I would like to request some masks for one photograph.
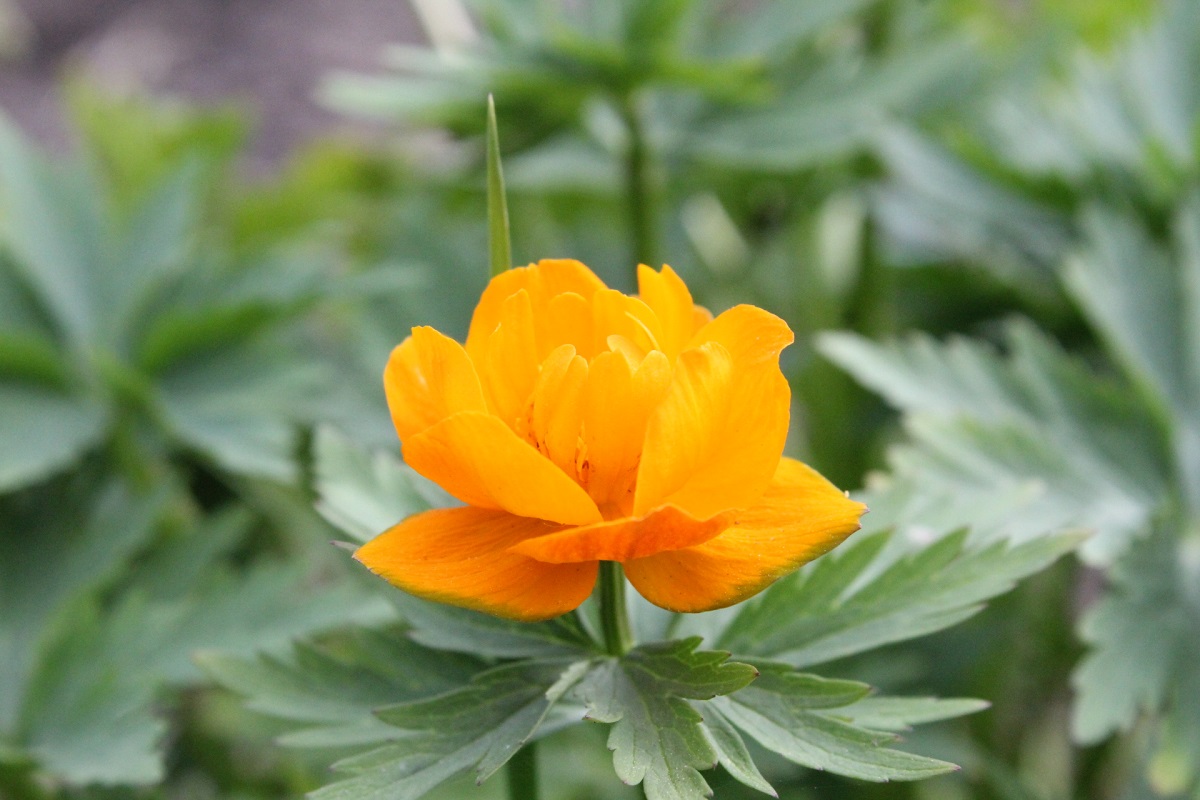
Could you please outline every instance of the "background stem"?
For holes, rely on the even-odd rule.
[[[536,743],[531,741],[526,743],[508,762],[506,771],[507,775],[508,795],[511,800],[538,800],[538,773],[536,753]]]
[[[625,163],[625,189],[628,225],[635,268],[638,263],[654,266],[658,265],[658,217],[656,201],[651,183],[652,178],[649,150],[642,118],[633,95],[625,95],[621,105],[621,112],[626,126],[628,141]]]

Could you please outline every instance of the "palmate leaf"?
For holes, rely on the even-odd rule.
[[[4,421],[0,429],[0,492],[9,491],[45,478],[73,463],[99,443],[108,426],[109,410],[90,397],[74,396],[56,388],[25,381],[0,381],[0,418]]]
[[[0,503],[0,734],[15,734],[28,682],[37,669],[38,652],[55,618],[85,594],[109,581],[124,562],[151,537],[167,496],[163,491],[140,497],[113,483],[88,491],[73,485],[53,485],[39,492],[10,496]]]
[[[214,566],[242,541],[254,518],[242,511],[210,516],[192,530],[176,531],[177,541],[147,553],[133,581],[110,587],[117,570],[161,528],[168,490],[140,498],[114,485],[95,497],[90,490],[74,493],[55,484],[6,498],[0,517],[0,661],[0,736],[42,770],[65,784],[146,784],[162,779],[165,720],[160,715],[164,689],[194,683],[200,676],[190,658],[198,649],[217,648],[239,655],[284,648],[293,638],[355,622],[375,624],[395,616],[387,604],[359,586],[327,575],[319,580],[308,566],[254,563],[236,572]],[[108,599],[103,605],[96,599],[98,589],[107,588]],[[36,531],[38,536],[21,538],[18,532]]]
[[[978,612],[986,600],[1010,590],[1018,580],[1041,570],[1078,544],[1079,536],[1049,536],[1012,546],[1000,542],[974,549],[965,547],[966,531],[960,531],[899,559],[883,558],[890,535],[878,534],[844,546],[814,563],[810,568],[783,579],[743,606],[716,643],[742,657],[770,657],[798,667],[818,664],[942,630]]]
[[[970,524],[973,540],[1020,540],[1058,529],[1085,528],[1095,532],[1081,549],[1085,560],[1109,564],[1148,526],[1149,518],[1167,492],[1166,460],[1154,415],[1115,383],[1094,374],[1025,323],[1012,323],[1007,329],[1007,358],[985,345],[957,339],[943,344],[921,335],[883,345],[843,334],[822,336],[821,352],[903,410],[911,441],[890,452],[892,476],[869,492],[867,500],[876,513],[866,519],[869,528],[896,526],[906,532],[919,523],[928,538]]]
[[[445,781],[461,773],[473,770],[480,784],[501,767],[535,734],[553,707],[587,670],[588,662],[558,661],[528,661],[500,666],[479,674],[470,684],[437,697],[389,706],[376,712],[383,721],[405,732],[399,741],[336,763],[335,768],[355,776],[312,793],[314,800],[414,800]]]
[[[1196,767],[1200,762],[1200,682],[1195,677],[1200,638],[1200,558],[1195,539],[1176,539],[1169,525],[1160,525],[1153,535],[1121,561],[1113,571],[1114,587],[1084,618],[1080,633],[1092,648],[1071,678],[1077,694],[1072,721],[1074,737],[1082,743],[1095,743],[1120,730],[1127,730],[1140,713],[1162,713],[1162,749],[1174,746],[1191,766],[1193,780],[1200,780]]]
[[[932,713],[941,718],[979,710],[980,704],[964,700],[936,712],[928,708],[893,706],[890,713],[876,709],[864,709],[856,719],[854,706],[866,696],[870,687],[856,682],[828,680],[792,671],[789,665],[759,663],[760,675],[754,684],[730,696],[717,698],[712,704],[722,717],[766,747],[803,766],[870,781],[916,780],[955,770],[955,765],[885,747],[897,737],[887,729],[903,728],[911,721],[904,712],[914,712],[915,717]],[[891,701],[905,704],[904,698]]]
[[[305,727],[282,736],[280,743],[296,747],[338,747],[376,744],[401,737],[399,731],[373,715],[375,709],[408,700],[424,699],[460,687],[485,668],[483,661],[425,649],[395,630],[356,629],[334,648],[298,643],[289,657],[263,655],[252,661],[226,653],[208,652],[197,658],[205,673],[225,687],[248,697],[247,707],[270,716],[295,722]]]
[[[588,719],[613,724],[608,741],[617,775],[625,784],[643,784],[647,800],[687,800],[711,796],[711,790],[699,772],[717,765],[718,751],[701,726],[702,716],[687,700],[704,700],[738,691],[755,679],[758,670],[748,665],[728,661],[728,652],[696,652],[700,638],[691,639],[639,647],[619,659],[606,659],[593,666],[576,691],[588,710]]]

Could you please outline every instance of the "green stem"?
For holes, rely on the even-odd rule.
[[[50,794],[37,784],[27,764],[0,764],[0,797],[9,798],[13,800],[49,800]]]
[[[657,206],[652,185],[650,154],[642,118],[632,95],[626,95],[621,104],[621,111],[626,127],[628,138],[625,163],[625,189],[629,231],[635,264],[644,264],[655,266],[658,262],[657,242],[658,220]]]
[[[628,652],[633,646],[625,600],[625,582],[620,563],[605,561],[600,564],[600,587],[601,621],[605,649],[610,655],[621,656]]]
[[[536,753],[536,743],[531,741],[527,743],[513,755],[507,766],[507,775],[508,795],[511,800],[538,800],[538,773]]]

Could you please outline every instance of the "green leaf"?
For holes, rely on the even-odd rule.
[[[280,343],[273,344],[264,341],[219,351],[182,362],[160,377],[159,385],[162,413],[173,434],[185,445],[200,452],[220,466],[235,473],[265,477],[286,482],[295,478],[296,426],[312,413],[305,407],[321,389],[323,372],[319,363],[303,360]]]
[[[879,731],[903,732],[918,724],[945,720],[979,712],[991,706],[987,701],[965,698],[900,697],[868,696],[838,711],[840,716],[856,726]]]
[[[41,480],[70,465],[99,443],[106,431],[109,419],[106,408],[86,398],[75,397],[58,390],[31,383],[0,380],[0,418],[5,422],[0,428],[0,492],[9,491]]]
[[[489,93],[487,111],[487,186],[489,261],[491,274],[495,276],[511,268],[512,260],[509,219],[497,128],[494,98]]]
[[[314,444],[314,466],[318,510],[325,519],[358,542],[365,542],[411,515],[431,508],[448,506],[459,502],[401,462],[397,454],[367,451],[328,425],[317,428]]]
[[[985,345],[958,339],[943,344],[921,335],[882,345],[842,334],[821,337],[820,351],[906,412],[905,422],[913,440],[889,453],[893,476],[864,497],[873,510],[866,523],[872,528],[893,526],[916,535],[919,525],[926,539],[969,524],[975,541],[1002,539],[1021,541],[1056,529],[1085,528],[1097,531],[1081,549],[1085,560],[1108,564],[1145,530],[1168,485],[1162,442],[1154,416],[1122,387],[1103,379],[1065,354],[1028,324],[1013,324],[1007,329],[1008,359]]]
[[[718,763],[734,778],[745,785],[778,798],[777,792],[762,775],[754,761],[740,733],[716,708],[712,703],[697,712],[703,716],[702,730],[716,754]]]
[[[157,686],[143,671],[130,669],[111,648],[110,631],[94,605],[88,602],[74,608],[69,630],[61,635],[46,650],[30,684],[22,715],[21,731],[25,746],[42,768],[72,784],[150,784],[162,779],[164,772],[158,745],[166,732],[165,722],[153,713],[152,703]]]
[[[319,800],[413,800],[453,777],[473,769],[478,783],[482,783],[534,736],[555,704],[584,675],[588,662],[558,661],[527,661],[497,667],[479,675],[467,686],[430,699],[392,705],[377,712],[380,719],[406,733],[396,742],[337,763],[336,770],[352,773],[354,777],[326,787],[310,795]]]
[[[378,720],[373,710],[399,702],[434,696],[461,686],[484,668],[476,659],[425,649],[411,642],[400,629],[377,631],[361,629],[352,631],[347,641],[338,641],[336,648],[298,643],[289,657],[260,656],[255,661],[216,652],[205,652],[196,659],[206,674],[227,688],[247,696],[246,704],[249,709],[303,726],[280,737],[280,743],[295,747],[336,747],[373,744],[400,738],[399,730]]]
[[[642,783],[648,800],[681,800],[711,796],[711,791],[699,771],[712,768],[718,761],[717,750],[701,726],[702,717],[687,700],[705,700],[740,690],[753,680],[758,672],[750,665],[727,662],[728,652],[695,651],[701,640],[697,638],[642,646],[620,658],[601,659],[584,678],[576,692],[587,707],[589,719],[613,725],[608,739],[617,776],[628,785]]]
[[[53,620],[111,577],[152,534],[165,506],[166,490],[139,497],[115,484],[91,488],[53,484],[0,501],[0,734],[13,733],[31,675],[37,672],[38,650],[51,629]],[[20,537],[17,532],[37,533]]]
[[[890,537],[881,533],[841,547],[800,572],[783,579],[745,605],[717,643],[741,656],[767,656],[799,667],[817,664],[946,629],[979,611],[986,600],[1010,590],[1019,579],[1041,570],[1078,544],[1079,536],[1050,536],[1013,546],[1000,542],[973,551],[964,547],[966,532],[959,532],[890,563],[879,558]]]
[[[916,780],[956,770],[953,764],[890,749],[887,745],[895,741],[895,735],[855,724],[852,716],[844,716],[843,710],[852,714],[853,703],[870,690],[867,686],[844,681],[829,681],[795,672],[784,664],[761,665],[761,675],[754,684],[730,696],[718,698],[712,702],[731,723],[767,748],[802,766],[871,781]]]
[[[1200,744],[1200,712],[1194,702],[1195,683],[1186,677],[1195,671],[1196,643],[1200,638],[1200,606],[1195,597],[1200,558],[1194,541],[1176,539],[1169,525],[1160,525],[1153,535],[1128,554],[1113,570],[1114,588],[1084,618],[1080,632],[1091,649],[1071,678],[1077,694],[1072,719],[1073,736],[1081,743],[1093,744],[1117,731],[1130,729],[1140,713],[1154,713],[1165,707],[1180,729],[1190,731],[1193,740]],[[1196,747],[1193,763],[1200,764],[1200,747]]]
[[[891,260],[903,264],[968,262],[981,264],[1014,286],[1037,297],[1058,297],[1051,270],[1071,244],[1069,220],[1055,210],[993,182],[939,146],[907,129],[891,126],[876,139],[879,154],[888,167],[889,179],[875,190],[873,200]]]
[[[1188,296],[1182,290],[1177,269],[1169,253],[1153,244],[1148,233],[1128,217],[1095,207],[1085,213],[1082,224],[1087,244],[1084,250],[1067,263],[1064,281],[1130,374],[1152,392],[1157,399],[1185,418],[1194,414],[1200,419],[1200,375],[1193,375],[1185,329],[1185,315],[1195,311],[1182,307]]]
[[[93,197],[79,187],[54,171],[29,148],[15,128],[5,120],[0,120],[0,241],[14,255],[14,263],[62,333],[77,346],[82,346],[96,330],[96,263],[104,251],[104,243],[98,239],[104,213]]]

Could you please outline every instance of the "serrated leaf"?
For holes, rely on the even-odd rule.
[[[34,154],[14,127],[6,120],[0,119],[0,223],[0,237],[15,256],[15,264],[59,327],[74,344],[81,346],[96,329],[95,289],[96,263],[104,249],[96,239],[102,212],[79,187],[80,179],[73,184]],[[77,178],[84,178],[80,169]]]
[[[197,659],[204,672],[223,686],[245,696],[247,707],[261,713],[304,725],[280,738],[282,744],[299,747],[326,747],[373,744],[400,737],[396,728],[380,721],[372,711],[402,701],[438,695],[466,683],[484,667],[477,659],[424,649],[410,641],[401,629],[378,631],[359,629],[334,648],[300,642],[288,657],[261,655],[255,661],[218,652],[206,652]]]
[[[713,701],[717,708],[731,723],[767,748],[803,766],[870,781],[915,780],[940,774],[957,769],[952,764],[887,748],[895,739],[894,735],[854,724],[850,716],[842,716],[870,689],[864,685],[843,681],[830,681],[794,672],[784,665],[763,665],[759,681],[736,693]],[[845,684],[856,685],[857,692],[847,691]]]
[[[1186,294],[1180,290],[1179,273],[1169,255],[1153,243],[1148,233],[1127,216],[1094,207],[1086,211],[1082,223],[1087,247],[1066,264],[1064,279],[1073,296],[1080,301],[1094,326],[1107,338],[1114,354],[1122,360],[1128,373],[1141,381],[1162,401],[1186,418],[1195,404],[1194,394],[1200,386],[1200,376],[1192,376],[1184,328]]]
[[[711,790],[699,772],[714,767],[718,760],[717,752],[700,725],[702,717],[687,700],[706,700],[741,689],[757,677],[753,667],[728,661],[728,652],[695,651],[701,640],[697,638],[642,646],[621,657],[601,660],[594,666],[575,692],[588,709],[588,719],[613,725],[608,741],[617,775],[625,784],[643,784],[647,800],[684,800],[711,796]]]
[[[73,396],[56,389],[34,384],[3,381],[0,385],[0,418],[5,422],[0,428],[0,492],[10,491],[46,478],[70,465],[99,443],[105,433],[109,419],[108,410],[90,398]]]
[[[965,698],[903,697],[870,696],[839,710],[837,715],[857,726],[874,730],[897,732],[907,731],[918,724],[945,720],[979,712],[991,706],[987,701]]]
[[[580,679],[587,668],[587,662],[557,661],[524,661],[498,667],[478,675],[471,684],[438,697],[390,706],[378,712],[380,720],[407,732],[399,741],[335,764],[335,768],[355,776],[331,785],[311,794],[316,800],[413,800],[458,774],[474,769],[479,783],[500,768],[517,750],[533,737],[554,704]]]
[[[40,766],[73,785],[151,784],[162,779],[164,773],[159,744],[167,729],[164,721],[155,714],[152,703],[157,686],[150,676],[120,660],[111,648],[111,630],[94,605],[89,602],[74,607],[70,625],[48,646],[28,688],[22,711],[22,742]]]
[[[412,514],[435,507],[444,507],[458,502],[438,487],[403,464],[396,453],[370,452],[328,426],[321,426],[316,430],[314,446],[314,464],[318,511],[331,523],[358,542],[365,542]]]
[[[1082,550],[1091,562],[1109,563],[1143,531],[1169,484],[1154,416],[1126,392],[1071,359],[1028,324],[1012,324],[1006,332],[1011,353],[1005,360],[985,345],[958,339],[942,344],[922,335],[883,345],[844,335],[823,336],[820,347],[827,356],[905,411],[912,443],[897,447],[888,455],[894,472],[887,487],[867,493],[874,512],[866,521],[869,528],[923,526],[933,538],[947,530],[969,525],[977,542],[1001,538],[1017,541],[1072,527],[1096,530]],[[919,482],[921,491],[909,491],[908,478]]]
[[[887,542],[886,535],[877,535],[843,547],[814,563],[812,567],[780,581],[746,604],[717,643],[743,656],[767,656],[799,667],[817,664],[944,629],[978,612],[983,602],[1012,588],[1017,580],[1042,569],[1076,546],[1080,538],[1071,536],[1048,537],[1009,547],[1000,542],[975,551],[964,548],[965,532],[959,532],[904,557],[872,576],[869,570]]]
[[[703,716],[702,728],[717,757],[718,762],[730,775],[743,784],[774,797],[779,797],[774,788],[761,774],[739,732],[717,709],[714,705],[709,704],[706,708],[696,710]]]
[[[91,489],[50,485],[25,495],[9,496],[0,506],[0,640],[0,732],[14,733],[29,678],[36,670],[39,642],[47,637],[53,618],[109,579],[151,535],[166,503],[166,490],[139,497],[120,486],[111,484]],[[37,531],[37,536],[17,537],[19,531]]]
[[[1169,527],[1164,525],[1114,568],[1115,585],[1112,591],[1085,616],[1079,632],[1092,648],[1071,677],[1076,694],[1072,723],[1073,736],[1084,744],[1096,743],[1117,730],[1128,730],[1141,712],[1153,712],[1169,704],[1176,690],[1183,688],[1183,676],[1195,671],[1194,644],[1200,636],[1200,611],[1187,600],[1188,580],[1184,543],[1175,540]],[[1200,732],[1200,717],[1194,705],[1174,708],[1182,718],[1191,717],[1187,727]]]

